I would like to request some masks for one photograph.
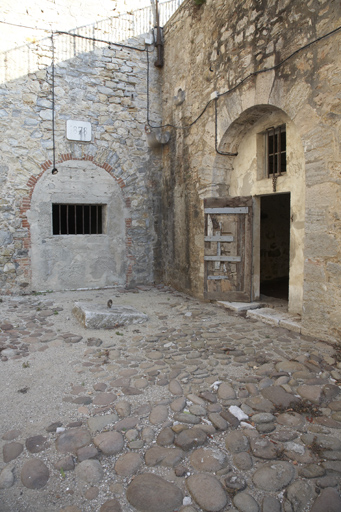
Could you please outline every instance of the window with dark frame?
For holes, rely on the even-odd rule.
[[[266,132],[266,172],[268,177],[275,175],[279,176],[282,174],[286,173],[286,128],[285,124],[281,125],[282,126],[268,128]]]
[[[93,235],[103,233],[103,205],[99,204],[52,204],[52,227],[53,235],[84,235],[88,234]]]

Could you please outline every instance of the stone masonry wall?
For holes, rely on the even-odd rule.
[[[159,212],[159,184],[160,160],[157,150],[149,149],[144,132],[147,116],[147,57],[145,52],[117,46],[84,41],[65,35],[55,35],[55,125],[56,167],[63,167],[69,161],[68,169],[91,172],[96,168],[111,176],[122,196],[125,230],[123,257],[119,282],[113,278],[97,282],[102,287],[123,283],[129,286],[154,282],[154,253],[156,246]],[[13,78],[3,80],[0,86],[0,179],[2,192],[0,202],[0,284],[2,293],[18,293],[31,291],[32,257],[30,211],[35,188],[43,176],[46,182],[56,177],[51,174],[53,163],[52,114],[52,39],[48,37],[13,52],[13,58],[7,68]],[[92,129],[92,142],[76,142],[66,139],[66,120],[90,121]],[[159,71],[151,65],[150,74],[150,112],[154,119],[160,120],[159,94],[160,90]],[[144,37],[136,37],[124,42],[129,46],[145,50]],[[21,67],[31,70],[19,77],[15,70]],[[74,203],[82,202],[75,189]],[[74,236],[75,251],[80,239]],[[85,272],[83,278],[84,287],[88,287]],[[87,162],[93,162],[93,168],[89,168]],[[96,252],[92,256],[96,261]]]
[[[314,0],[304,3],[297,0],[208,0],[200,8],[189,0],[184,2],[165,27],[165,66],[163,72],[163,123],[189,129],[172,129],[171,143],[163,152],[163,253],[165,282],[202,298],[204,287],[204,225],[203,198],[250,195],[257,199],[261,194],[273,194],[271,179],[259,179],[257,168],[257,128],[239,158],[218,155],[215,150],[215,125],[214,102],[210,100],[213,92],[226,93],[218,99],[217,143],[220,151],[236,153],[253,126],[267,127],[266,120],[272,116],[284,119],[293,138],[288,156],[289,174],[278,180],[277,192],[290,192],[294,203],[292,207],[293,236],[290,243],[293,275],[298,276],[291,280],[294,308],[302,314],[302,332],[331,340],[340,339],[341,282],[340,225],[340,31],[314,43],[280,64],[296,51],[337,28],[340,20],[340,3],[336,1]],[[297,163],[293,163],[297,145]]]

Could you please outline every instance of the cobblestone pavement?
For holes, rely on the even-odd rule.
[[[340,512],[341,434],[341,353],[339,347],[228,313],[215,304],[204,303],[165,287],[130,291],[116,290],[55,293],[2,299],[0,327],[0,411],[1,417],[0,512],[196,512],[203,511],[278,512]],[[105,305],[110,297],[114,304],[130,304],[150,317],[146,323],[118,327],[112,330],[87,330],[80,325],[71,313],[74,301],[83,300]]]

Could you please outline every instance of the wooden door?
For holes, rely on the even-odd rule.
[[[239,197],[237,198],[213,198],[204,200],[205,226],[205,250],[204,254],[205,272],[205,286],[204,295],[206,299],[251,302],[252,250],[252,197]]]

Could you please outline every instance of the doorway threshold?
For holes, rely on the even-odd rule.
[[[288,302],[282,299],[273,298],[271,297],[261,296],[261,300],[257,302],[244,303],[240,302],[217,301],[217,304],[236,313],[242,314],[246,312],[246,317],[271,325],[284,328],[301,334],[301,320],[300,316],[288,313]]]
[[[244,302],[237,302],[221,301],[217,301],[217,304],[236,313],[242,313],[249,310],[253,310],[266,307],[266,303],[264,302],[252,302],[248,303]]]

